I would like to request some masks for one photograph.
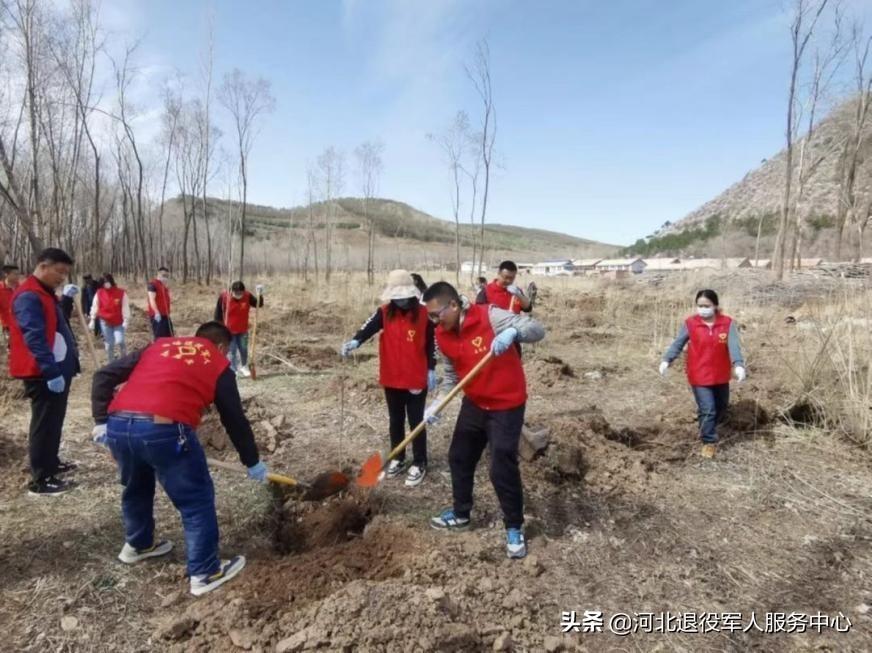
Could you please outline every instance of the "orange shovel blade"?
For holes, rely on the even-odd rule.
[[[357,485],[361,487],[375,487],[379,483],[383,465],[382,458],[380,453],[375,453],[364,463],[356,481]]]

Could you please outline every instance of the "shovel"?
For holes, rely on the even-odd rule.
[[[374,487],[380,482],[387,464],[394,458],[426,428],[427,422],[423,421],[409,433],[404,440],[400,443],[383,459],[380,453],[373,454],[363,465],[356,481],[358,486],[365,487]],[[480,371],[493,358],[493,353],[489,352],[476,365],[445,397],[437,406],[434,411],[434,415],[441,413],[444,409]]]
[[[291,477],[271,472],[267,473],[267,480],[273,483],[298,488],[304,491],[303,500],[312,501],[319,501],[338,493],[348,486],[349,480],[345,475],[337,471],[321,473],[311,484],[302,483]],[[245,474],[246,470],[238,465],[207,457],[207,463],[213,467]]]
[[[251,338],[249,362],[249,368],[252,380],[257,380],[256,361],[257,330],[258,318],[258,305],[261,300],[261,294],[256,292],[256,299],[254,309]]]

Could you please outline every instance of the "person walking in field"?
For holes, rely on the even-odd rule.
[[[707,289],[698,291],[696,298],[696,314],[687,318],[682,325],[676,338],[663,356],[659,369],[661,376],[666,376],[669,367],[689,342],[686,366],[686,373],[697,404],[700,435],[702,442],[701,455],[706,458],[714,458],[718,444],[717,425],[725,416],[729,405],[730,383],[733,372],[738,382],[743,382],[747,376],[736,323],[728,316],[721,312],[717,292]]]
[[[76,463],[59,460],[59,450],[66,413],[71,381],[80,371],[77,344],[67,321],[62,314],[56,292],[69,274],[73,260],[65,251],[55,248],[47,248],[38,255],[36,269],[15,290],[12,300],[13,319],[10,325],[10,345],[9,368],[10,376],[23,380],[26,395],[32,405],[29,433],[29,453],[32,481],[28,488],[29,494],[37,496],[54,496],[62,494],[73,487],[73,483],[58,477],[76,469]],[[73,298],[78,291],[76,286],[69,284],[65,290],[66,297]]]
[[[84,274],[83,276],[80,301],[81,300],[82,315],[89,315],[93,302],[95,296],[101,286],[101,280],[95,280],[91,274]],[[93,321],[90,327],[95,337],[101,335],[101,326],[99,320]],[[68,302],[62,299],[62,303],[68,322],[72,312],[72,302]]]
[[[147,310],[153,333],[155,339],[162,337],[169,337],[173,335],[173,327],[171,317],[171,296],[169,288],[170,272],[166,267],[160,267],[156,277],[147,284],[148,305]]]
[[[436,388],[434,325],[428,320],[426,311],[419,301],[417,289],[411,276],[406,270],[393,270],[388,276],[387,285],[380,299],[385,303],[374,312],[352,339],[343,344],[340,351],[343,358],[380,332],[379,345],[379,381],[384,389],[389,418],[390,445],[395,448],[405,437],[404,427],[407,419],[410,428],[415,428],[423,421],[428,391]],[[413,461],[407,472],[405,486],[415,487],[423,481],[427,472],[427,436],[425,431],[412,442]],[[404,449],[389,465],[386,471],[387,477],[396,478],[406,469],[406,453]]]
[[[117,463],[123,491],[121,499],[125,542],[117,558],[127,565],[170,553],[173,542],[155,538],[154,497],[157,480],[181,515],[185,539],[190,591],[195,597],[210,592],[237,575],[246,564],[243,555],[223,560],[219,557],[219,533],[214,489],[205,454],[196,434],[204,409],[214,403],[220,418],[251,479],[266,484],[268,469],[260,459],[251,426],[244,412],[235,378],[226,356],[231,339],[229,330],[218,322],[206,322],[193,337],[159,338],[146,348],[114,361],[96,372],[92,384],[92,415],[96,425],[92,433],[95,442],[107,445]]]
[[[446,361],[441,395],[445,394],[490,352],[495,356],[463,390],[464,396],[448,452],[452,483],[453,505],[430,520],[432,528],[456,531],[469,527],[473,505],[473,487],[476,467],[486,447],[490,449],[490,477],[503,513],[508,558],[526,557],[527,549],[523,528],[523,489],[519,464],[519,448],[527,398],[527,385],[520,355],[514,345],[519,342],[536,342],[545,337],[544,327],[532,318],[489,305],[471,304],[448,282],[439,282],[429,287],[423,298],[431,321],[438,324],[435,335],[438,349]],[[437,398],[427,410],[424,418],[431,424],[436,420]]]
[[[517,265],[512,261],[507,260],[500,263],[497,277],[491,282],[485,285],[480,289],[476,298],[476,304],[489,304],[518,314],[522,312],[532,312],[532,302],[515,282],[518,272]]]
[[[127,352],[126,341],[126,331],[129,323],[130,313],[128,295],[124,289],[118,287],[112,274],[104,273],[101,286],[95,294],[90,310],[90,321],[89,328],[93,329],[97,319],[99,321],[109,362],[115,360],[115,345],[118,344],[119,356],[126,356]]]
[[[219,296],[214,315],[215,321],[222,323],[230,330],[232,337],[228,355],[232,369],[240,375],[249,378],[251,374],[248,364],[248,339],[250,311],[251,307],[263,308],[263,295],[264,287],[260,285],[255,286],[255,295],[247,291],[242,281],[232,282],[230,293],[225,290]]]
[[[9,338],[9,330],[13,319],[12,310],[12,297],[19,284],[20,280],[19,268],[11,264],[3,265],[2,272],[3,279],[0,282],[0,329],[2,329],[4,341],[8,344]]]

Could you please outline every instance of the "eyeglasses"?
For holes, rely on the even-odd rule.
[[[443,314],[451,305],[445,305],[437,311],[432,312],[428,312],[428,317],[431,322],[435,324],[439,323]]]

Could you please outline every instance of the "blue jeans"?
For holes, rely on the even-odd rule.
[[[204,452],[193,430],[180,424],[158,425],[150,421],[110,416],[107,426],[107,443],[119,467],[121,484],[125,487],[122,494],[122,511],[127,543],[140,550],[155,545],[153,507],[156,477],[181,516],[185,536],[187,555],[187,571],[190,576],[215,573],[220,569],[219,550],[219,535],[213,485]]]
[[[698,416],[701,440],[705,443],[716,443],[718,439],[716,428],[717,424],[725,417],[729,402],[730,387],[728,383],[714,386],[692,386],[692,390],[698,406]]]
[[[237,362],[237,357],[241,362],[241,366],[246,366],[248,363],[248,333],[232,335],[230,345],[228,351],[228,357],[234,370],[238,370],[240,366]]]
[[[100,320],[100,325],[109,362],[111,362],[115,359],[114,348],[115,344],[118,344],[120,357],[126,356],[127,351],[126,347],[125,330],[122,325],[113,327],[108,325],[104,320]]]

